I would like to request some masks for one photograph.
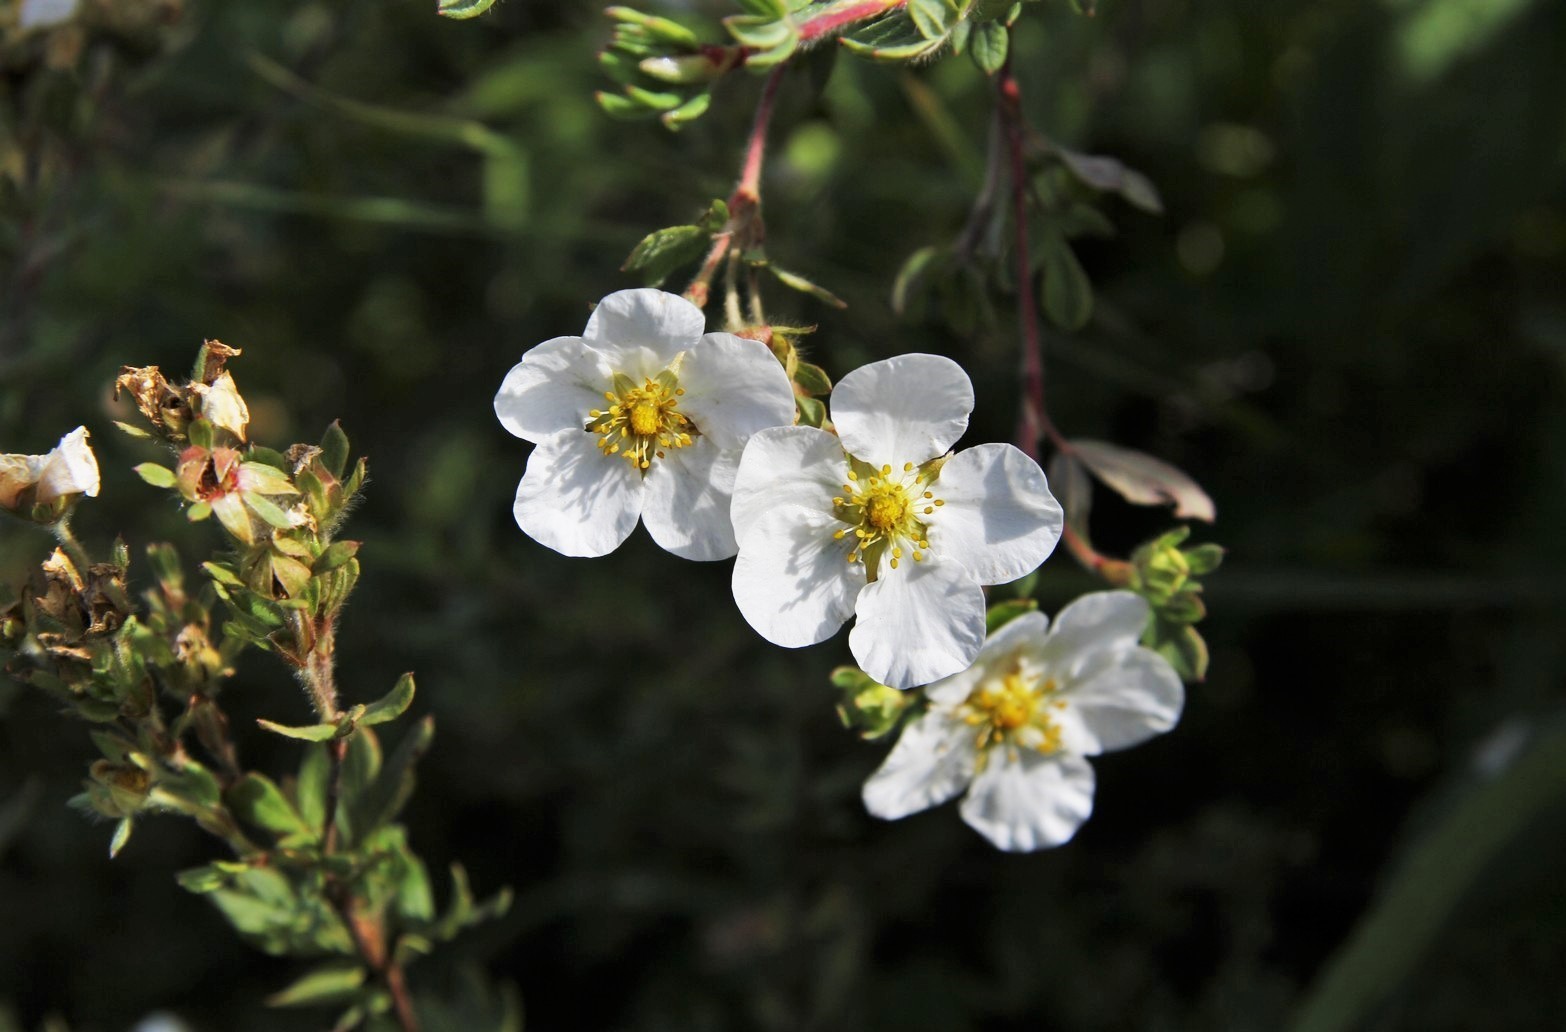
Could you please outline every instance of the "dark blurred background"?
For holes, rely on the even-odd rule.
[[[797,653],[767,647],[733,609],[726,563],[695,566],[658,551],[641,532],[609,560],[566,560],[524,538],[509,514],[527,448],[498,427],[489,404],[504,372],[535,342],[581,330],[591,301],[634,282],[617,268],[644,232],[690,219],[730,188],[760,81],[733,76],[706,117],[680,134],[606,119],[591,100],[608,23],[593,5],[507,0],[475,22],[438,20],[428,0],[90,1],[109,28],[68,39],[9,36],[0,94],[0,444],[39,453],[79,422],[91,428],[106,482],[75,522],[87,542],[176,540],[191,562],[216,541],[129,472],[157,452],[114,431],[110,384],[122,363],[185,370],[204,336],[245,349],[233,367],[266,444],[314,438],[335,417],[370,460],[372,483],[348,534],[364,540],[364,577],[343,631],[341,680],[351,701],[375,698],[411,668],[439,732],[408,815],[414,845],[436,869],[461,858],[481,892],[515,886],[513,912],[413,974],[415,989],[442,987],[457,959],[518,985],[533,1029],[1273,1029],[1338,1006],[1316,1029],[1526,1030],[1566,1027],[1566,792],[1559,724],[1566,666],[1566,6],[1546,0],[1282,0],[1258,5],[1106,0],[1090,20],[1058,1],[1029,6],[1014,45],[1031,121],[1067,146],[1121,157],[1159,184],[1165,216],[1109,205],[1119,236],[1081,247],[1099,302],[1086,331],[1049,338],[1050,405],[1065,430],[1145,449],[1190,471],[1218,501],[1219,523],[1196,534],[1232,550],[1208,585],[1212,670],[1174,734],[1099,763],[1098,812],[1068,847],[1024,857],[998,854],[946,808],[888,825],[863,814],[857,788],[885,753],[839,728],[827,671],[849,658],[844,637]],[[216,856],[217,845],[174,818],[143,822],[120,860],[107,860],[108,829],[67,810],[92,750],[42,696],[0,686],[0,1001],[22,1029],[120,1030],[161,1009],[202,1030],[318,1029],[322,1014],[266,1012],[257,1003],[298,969],[249,950],[173,873]],[[959,231],[982,164],[989,87],[966,58],[908,70],[840,60],[821,93],[801,74],[786,81],[765,182],[770,253],[849,300],[839,313],[800,295],[773,294],[774,322],[820,323],[809,354],[832,373],[915,349],[957,356],[974,374],[980,404],[968,442],[1009,439],[1017,404],[1015,325],[960,336],[936,321],[899,325],[886,298],[904,256]],[[253,655],[226,699],[237,720],[308,718],[280,665]],[[1101,493],[1099,545],[1125,551],[1168,523]],[[0,527],[0,578],[18,583],[50,547],[45,533]],[[1062,553],[1045,565],[1038,593],[1048,611],[1095,585]],[[292,766],[293,748],[252,732],[240,744],[263,768]]]

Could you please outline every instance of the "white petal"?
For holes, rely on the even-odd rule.
[[[746,444],[736,477],[731,515],[737,540],[743,542],[750,527],[761,515],[776,508],[794,505],[831,515],[833,497],[841,495],[848,470],[847,460],[835,435],[813,427],[779,427],[758,431]]]
[[[1080,678],[1086,665],[1099,653],[1132,647],[1139,641],[1147,622],[1150,610],[1146,601],[1130,591],[1104,591],[1086,594],[1070,603],[1057,614],[1053,630],[1044,644],[1040,657],[1048,665],[1050,674],[1064,681],[1074,681]]]
[[[64,495],[79,494],[95,497],[100,489],[100,471],[94,454],[88,442],[88,432],[85,427],[79,427],[63,437],[54,449],[45,457],[39,475],[36,498],[39,503],[46,503]]]
[[[918,353],[903,355],[863,366],[842,377],[831,394],[830,413],[846,452],[878,467],[889,464],[898,469],[906,462],[922,463],[946,452],[964,432],[975,401],[970,379],[958,364],[944,357]]]
[[[494,409],[502,425],[514,435],[536,443],[548,436],[568,429],[581,429],[588,420],[588,411],[607,407],[604,392],[611,386],[612,373],[604,358],[578,337],[559,337],[544,342],[529,350],[507,374],[494,400]]]
[[[669,366],[680,353],[693,347],[702,336],[705,328],[705,317],[700,309],[680,296],[652,288],[621,290],[604,298],[593,311],[583,335],[589,344],[604,355],[612,368],[633,378],[652,377]]]
[[[1167,660],[1147,648],[1135,647],[1110,650],[1091,663],[1083,678],[1064,687],[1058,699],[1067,705],[1053,714],[1062,731],[1062,742],[1069,751],[1089,755],[1132,746],[1172,729],[1180,717],[1184,700],[1183,684]]]
[[[881,577],[860,590],[854,609],[858,620],[850,636],[850,648],[863,671],[884,684],[901,689],[928,683],[968,668],[980,650],[984,641],[985,609],[982,589],[959,563],[937,560],[914,562],[905,559],[897,570],[884,568]]]
[[[568,556],[597,557],[613,551],[632,533],[642,508],[644,489],[641,474],[618,456],[605,456],[599,451],[594,434],[579,430],[568,430],[543,439],[532,452],[515,498],[514,515],[522,530],[542,544]]]
[[[889,820],[898,819],[943,803],[960,793],[972,780],[976,757],[974,728],[940,711],[930,711],[907,726],[885,761],[863,786],[862,797],[867,810],[874,816]]]
[[[738,552],[730,519],[730,501],[740,454],[739,449],[722,450],[707,437],[696,437],[688,447],[666,450],[663,458],[655,458],[645,477],[646,494],[642,517],[649,534],[663,549],[683,558],[702,561],[725,559]]]
[[[1005,673],[1013,657],[1025,649],[1036,648],[1044,639],[1049,626],[1048,616],[1033,610],[1011,620],[988,637],[970,668],[926,686],[924,690],[928,698],[944,705],[956,705],[962,703],[981,680],[993,675]]]
[[[853,612],[853,601],[866,577],[862,565],[846,562],[848,546],[831,535],[844,525],[827,514],[794,505],[771,509],[753,522],[739,541],[740,549],[731,580],[737,605],[751,626],[771,643],[786,647],[799,647],[822,641],[834,634]]]
[[[1084,758],[1065,753],[1046,756],[1030,750],[1019,750],[1013,757],[1000,748],[990,751],[988,765],[976,777],[959,810],[964,821],[1004,851],[1021,852],[1056,846],[1068,842],[1092,811],[1095,777],[1091,766]]]
[[[930,490],[945,503],[927,517],[931,546],[940,556],[962,562],[981,584],[1005,583],[1023,576],[1039,566],[1053,550],[1062,532],[1063,511],[1052,495],[1039,465],[1018,449],[1008,444],[983,444],[954,454],[943,466]]]
[[[751,435],[764,428],[786,426],[793,422],[795,410],[794,394],[786,372],[764,344],[725,333],[707,333],[686,356],[679,369],[679,384],[686,392],[680,401],[680,408],[688,413],[702,434],[711,437],[721,448],[742,448]]]

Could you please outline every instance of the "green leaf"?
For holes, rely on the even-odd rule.
[[[800,387],[814,396],[826,395],[832,391],[832,382],[826,372],[819,366],[801,361],[796,368],[794,380]]]
[[[826,419],[826,409],[822,402],[814,398],[796,397],[795,401],[799,411],[799,423],[804,426],[821,427]]]
[[[187,891],[196,894],[206,894],[220,889],[228,883],[229,873],[217,865],[206,865],[179,872],[176,876],[177,883]]]
[[[842,309],[847,307],[847,303],[829,291],[802,276],[783,269],[774,264],[769,264],[767,269],[781,282],[790,288],[810,295],[834,308]]]
[[[622,94],[609,93],[605,91],[596,91],[594,95],[596,101],[604,112],[614,118],[628,121],[650,119],[657,116],[658,112],[643,105]]]
[[[914,252],[903,264],[894,281],[891,299],[891,304],[894,311],[900,317],[908,314],[910,303],[917,292],[921,290],[927,276],[941,252],[940,248],[933,246],[926,246]]]
[[[157,463],[149,462],[135,466],[134,470],[143,481],[156,488],[169,489],[174,488],[177,484],[177,479],[173,471]]]
[[[296,524],[280,506],[259,494],[247,493],[244,499],[244,506],[276,530],[291,530]]]
[[[1003,601],[990,606],[986,614],[986,632],[992,634],[1011,621],[1024,614],[1038,610],[1038,602],[1031,598],[1021,598]]]
[[[346,467],[350,451],[349,439],[341,427],[339,421],[333,421],[326,430],[320,443],[321,452],[319,459],[322,466],[335,478],[340,480]]]
[[[342,540],[333,543],[325,549],[312,565],[311,571],[314,576],[319,576],[338,568],[356,556],[361,545],[359,541]]]
[[[294,796],[296,807],[302,819],[318,834],[323,834],[327,799],[331,774],[331,764],[327,749],[323,747],[306,747],[294,788]]]
[[[1043,250],[1043,307],[1046,314],[1057,326],[1070,331],[1079,330],[1089,322],[1093,307],[1093,292],[1091,283],[1071,248],[1059,234],[1052,234]]]
[[[994,76],[1004,64],[1009,48],[1009,33],[1005,26],[995,21],[975,24],[968,46],[974,62],[986,75]]]
[[[711,104],[711,92],[703,92],[695,95],[677,107],[662,114],[659,118],[668,129],[676,131],[705,114]]]
[[[300,494],[287,475],[281,470],[265,462],[247,461],[240,464],[240,472],[246,492],[270,495],[292,496]]]
[[[944,39],[948,32],[949,20],[954,13],[943,0],[908,0],[906,7],[907,14],[924,39],[935,40]]]
[[[326,723],[304,726],[296,726],[282,725],[268,720],[257,718],[257,724],[265,730],[288,738],[313,742],[325,742],[344,736],[345,730],[342,725],[334,723]]]
[[[788,45],[791,37],[797,40],[797,29],[792,23],[777,16],[765,14],[753,15],[732,15],[723,20],[724,26],[737,42],[760,52]]]
[[[225,794],[226,803],[239,817],[256,827],[285,838],[297,835],[314,837],[312,830],[289,802],[277,785],[263,775],[252,771],[233,784]]]
[[[944,40],[926,38],[911,19],[894,16],[878,20],[859,32],[841,39],[842,46],[856,55],[882,61],[907,61],[932,54],[943,45]]]
[[[205,449],[212,449],[214,442],[214,432],[212,424],[205,419],[196,419],[187,426],[187,434],[191,445],[197,447]]]
[[[395,817],[411,794],[414,786],[414,768],[418,760],[428,749],[434,734],[434,718],[427,716],[414,724],[388,758],[378,777],[352,804],[353,821],[358,841]]]
[[[664,281],[675,269],[699,258],[710,242],[710,232],[699,225],[680,225],[657,230],[649,234],[638,243],[626,260],[621,269],[641,271],[648,286],[656,286]]]
[[[405,673],[399,678],[391,691],[381,699],[366,706],[358,721],[362,725],[375,725],[388,722],[402,715],[410,706],[415,694],[414,676],[410,673]]]
[[[155,437],[151,432],[139,427],[119,421],[114,421],[114,425],[123,432],[134,438],[151,440]]]
[[[1218,569],[1226,553],[1222,546],[1211,543],[1196,546],[1183,552],[1192,576],[1202,576]]]
[[[264,1002],[270,1007],[289,1007],[312,1006],[341,1003],[354,999],[366,980],[366,970],[356,961],[332,961],[310,971],[283,989],[267,997]]]
[[[455,19],[466,19],[476,17],[484,13],[493,6],[496,0],[439,0],[439,5],[437,11],[439,15]]]

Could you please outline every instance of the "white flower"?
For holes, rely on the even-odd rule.
[[[63,437],[54,449],[46,455],[0,455],[0,508],[17,509],[21,493],[33,490],[32,504],[47,504],[72,495],[96,496],[100,488],[100,475],[96,459],[88,443],[88,432],[85,427],[79,427]]]
[[[1009,622],[987,640],[973,667],[925,688],[930,710],[907,726],[886,761],[864,784],[864,804],[873,815],[892,820],[935,806],[967,790],[960,812],[963,820],[1001,849],[1020,853],[1067,842],[1092,812],[1095,773],[1085,757],[1131,746],[1173,728],[1180,715],[1185,694],[1179,676],[1162,656],[1137,644],[1150,614],[1147,602],[1129,591],[1086,594],[1061,611],[1052,630],[1043,613],[1028,613]]]
[[[989,444],[946,455],[965,429],[974,403],[971,381],[955,361],[913,353],[864,366],[843,377],[832,393],[831,413],[838,435],[804,426],[762,430],[747,445],[736,479],[732,515],[740,550],[732,585],[739,609],[756,630],[773,643],[794,648],[825,640],[853,615],[857,615],[849,644],[860,666],[880,683],[906,689],[967,668],[984,642],[985,604],[981,585],[1008,582],[1032,571],[1051,553],[1061,533],[1062,514],[1037,463],[1011,445]]]
[[[730,497],[741,450],[755,431],[793,422],[794,395],[786,373],[764,345],[726,333],[705,333],[702,310],[681,297],[654,289],[633,289],[610,294],[595,309],[582,336],[553,338],[529,350],[507,375],[493,405],[504,428],[536,445],[516,495],[514,514],[521,529],[542,544],[570,556],[601,556],[614,550],[629,536],[640,516],[656,543],[678,556],[702,560],[724,559],[738,551],[729,518]]]

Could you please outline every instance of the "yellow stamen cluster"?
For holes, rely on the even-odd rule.
[[[973,690],[959,711],[962,720],[977,730],[977,746],[981,754],[993,745],[1004,745],[1011,749],[1024,748],[1048,755],[1061,748],[1061,730],[1052,718],[1052,711],[1066,709],[1066,701],[1051,697],[1059,692],[1055,679],[1027,675],[1019,668],[1002,676],[985,681]]]
[[[888,464],[877,470],[856,461],[842,487],[844,494],[833,499],[835,515],[850,526],[834,533],[835,540],[854,537],[847,559],[849,563],[864,562],[873,577],[881,557],[889,552],[891,569],[897,569],[905,554],[903,543],[911,546],[911,559],[923,562],[930,547],[923,518],[945,504],[925,488],[918,469],[911,463],[905,463],[899,473]]]
[[[640,386],[628,376],[615,374],[612,391],[603,392],[609,407],[605,410],[591,409],[586,429],[599,435],[597,445],[604,455],[623,455],[634,469],[648,470],[654,457],[663,458],[666,450],[690,445],[697,431],[684,414],[678,411],[678,398],[685,393],[672,372],[665,370],[653,378],[646,378]]]

